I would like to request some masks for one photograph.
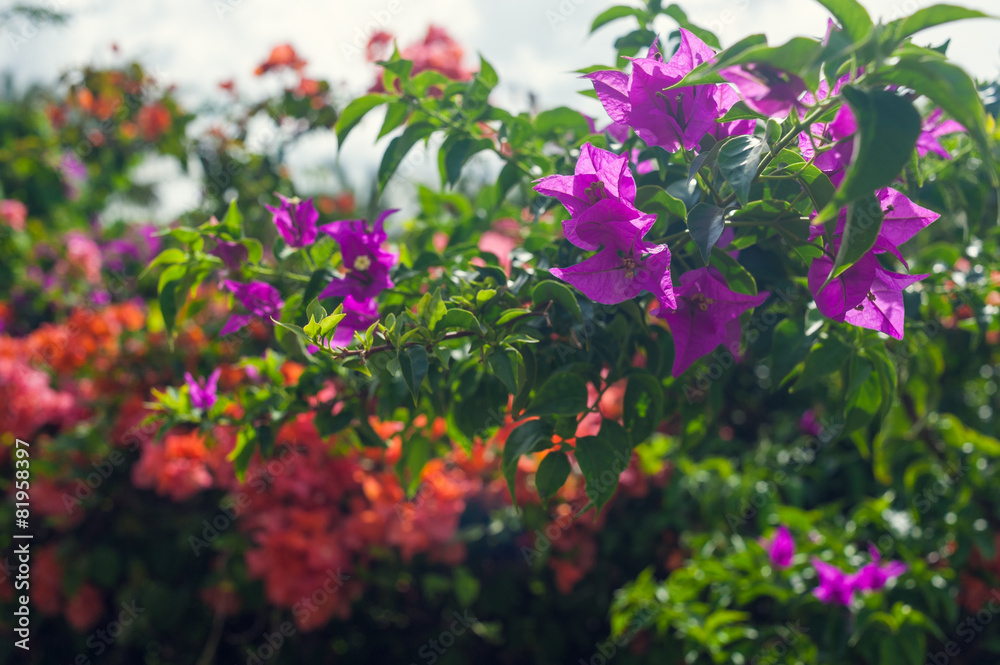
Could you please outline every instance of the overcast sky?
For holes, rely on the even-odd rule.
[[[593,64],[611,64],[613,57],[612,41],[630,24],[627,18],[588,36],[589,24],[605,8],[628,0],[360,0],[306,1],[274,0],[175,0],[159,3],[130,0],[45,0],[40,4],[57,7],[72,16],[67,25],[36,30],[23,25],[0,26],[0,70],[13,70],[18,86],[33,81],[50,81],[68,68],[88,64],[110,64],[136,58],[166,82],[175,82],[188,108],[214,96],[221,101],[216,83],[233,78],[245,92],[264,92],[269,82],[256,79],[251,72],[276,43],[291,42],[308,62],[307,75],[341,83],[351,94],[365,91],[374,73],[362,55],[371,32],[382,29],[396,35],[403,46],[423,37],[429,24],[444,26],[466,49],[466,64],[476,64],[476,50],[492,63],[502,80],[494,101],[522,111],[529,91],[535,94],[542,108],[565,104],[604,119],[598,103],[575,93],[586,86],[571,71]],[[692,21],[717,33],[724,47],[749,34],[764,31],[773,45],[795,35],[822,36],[828,16],[822,6],[811,0],[681,0]],[[1000,22],[974,19],[921,33],[918,42],[936,45],[952,37],[949,55],[980,78],[995,78],[1000,70]],[[365,183],[385,145],[372,146],[380,120],[371,117],[346,144],[340,159],[357,174],[356,185]],[[333,160],[337,141],[330,137],[305,146],[293,156],[293,165],[303,168]],[[867,0],[871,15],[889,20],[933,4],[925,0]],[[950,0],[979,10],[1000,12],[1000,0]],[[674,28],[669,20],[663,20],[662,33]],[[109,48],[112,42],[121,48],[117,56]],[[27,39],[10,39],[11,32]]]

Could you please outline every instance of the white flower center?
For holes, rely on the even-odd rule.
[[[363,271],[367,270],[371,265],[372,262],[370,257],[366,255],[361,255],[356,258],[353,265],[354,270]]]

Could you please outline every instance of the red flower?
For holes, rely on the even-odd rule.
[[[300,72],[305,66],[307,62],[299,58],[294,49],[290,44],[282,44],[274,48],[267,60],[256,68],[255,75],[260,76],[269,71],[275,70],[287,67]]]
[[[172,123],[172,117],[169,110],[159,102],[143,106],[139,111],[137,115],[136,122],[140,133],[146,142],[153,142],[160,138],[161,135],[169,129]]]

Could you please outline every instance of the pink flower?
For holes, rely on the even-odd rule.
[[[853,601],[855,590],[855,577],[830,564],[824,562],[814,557],[812,563],[818,575],[820,585],[812,592],[818,599],[827,604],[837,604],[845,606],[849,606]]]
[[[24,203],[13,199],[4,199],[0,201],[0,218],[12,228],[17,231],[24,231],[27,215],[27,208]]]
[[[939,108],[928,115],[924,120],[922,126],[922,132],[917,142],[918,154],[923,158],[927,153],[932,152],[946,159],[952,159],[950,153],[942,147],[938,139],[942,136],[954,133],[967,131],[961,124],[954,120],[942,120],[943,111]]]
[[[879,566],[880,556],[878,551],[873,545],[869,545],[869,551],[873,561],[862,568],[856,575],[856,588],[860,591],[870,590],[875,591],[881,590],[889,580],[899,576],[907,570],[907,564],[893,560],[883,566]]]
[[[780,525],[773,536],[769,545],[768,552],[772,564],[778,568],[785,568],[790,565],[795,551],[795,542],[786,526]]]
[[[669,322],[676,349],[672,375],[680,376],[690,365],[722,344],[734,354],[738,353],[741,334],[739,317],[745,310],[761,305],[770,293],[762,292],[755,296],[737,293],[728,288],[721,273],[710,266],[686,272],[681,276],[679,288],[674,291],[676,302],[676,310],[662,309],[656,314]]]

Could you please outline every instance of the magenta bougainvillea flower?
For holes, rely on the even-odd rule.
[[[240,243],[227,241],[219,239],[216,247],[208,252],[208,253],[221,259],[226,267],[231,271],[238,271],[243,264],[248,260],[249,256],[248,250],[246,246]]]
[[[832,565],[813,557],[812,563],[818,575],[819,585],[813,592],[814,596],[824,603],[848,606],[853,602],[856,585],[855,576],[847,573]]]
[[[349,345],[353,339],[354,333],[366,331],[378,318],[378,307],[374,298],[359,301],[349,295],[344,299],[343,308],[344,317],[339,323],[331,342],[333,346],[343,347]]]
[[[614,200],[606,199],[595,204],[578,216],[562,222],[565,238],[576,246],[588,251],[596,250],[602,246],[616,245],[624,247],[631,246],[634,240],[642,238],[655,222],[656,216],[644,214],[632,207]]]
[[[884,217],[879,235],[874,248],[877,253],[888,252],[892,254],[908,267],[899,250],[899,246],[912,238],[920,231],[938,219],[940,214],[918,205],[900,192],[891,188],[886,188],[876,192],[876,196],[881,205]]]
[[[778,568],[785,568],[790,565],[795,551],[795,542],[786,526],[780,525],[776,530],[768,546],[768,552],[771,563]]]
[[[855,579],[855,586],[860,591],[870,590],[875,591],[881,590],[889,580],[897,577],[905,572],[908,568],[905,563],[897,561],[891,561],[884,565],[880,566],[880,556],[878,551],[873,545],[869,545],[869,551],[873,561],[859,570]]]
[[[820,312],[833,320],[879,331],[898,339],[902,339],[904,328],[903,290],[928,275],[907,275],[890,272],[881,267],[874,252],[870,251],[856,263],[821,289],[833,267],[833,260],[826,255],[814,259],[809,269],[808,282]]]
[[[189,389],[190,400],[193,407],[207,411],[217,402],[217,384],[221,373],[221,369],[217,368],[210,374],[208,378],[199,377],[196,381],[190,372],[185,373],[185,381]]]
[[[286,244],[290,247],[299,248],[311,245],[317,237],[317,222],[320,216],[314,206],[311,198],[303,201],[297,197],[287,198],[280,194],[276,193],[281,202],[280,208],[264,205],[273,214],[273,220]]]
[[[922,123],[922,132],[917,141],[918,154],[923,157],[932,152],[946,159],[952,159],[951,154],[942,147],[939,140],[941,136],[955,133],[966,132],[965,127],[953,119],[943,120],[942,115],[943,111],[939,108],[928,115]]]
[[[707,133],[718,141],[731,136],[753,134],[756,122],[752,119],[743,119],[727,122],[715,122],[713,127]],[[716,103],[718,117],[722,117],[740,98],[738,93],[727,85],[717,85],[713,93]]]
[[[902,339],[904,334],[904,323],[905,313],[902,293],[907,287],[927,277],[928,275],[908,275],[895,273],[885,270],[879,266],[876,270],[874,278],[866,298],[843,315],[843,321],[853,325],[882,332],[897,339]]]
[[[399,255],[381,248],[387,237],[384,228],[384,219],[399,210],[393,209],[382,212],[371,228],[366,220],[343,220],[321,226],[320,230],[334,238],[340,245],[341,253],[346,276],[332,281],[318,297],[322,298],[352,295],[358,303],[375,296],[383,290],[394,286],[388,272],[396,262]]]
[[[908,266],[899,249],[900,246],[939,218],[939,214],[916,204],[900,192],[891,188],[885,188],[875,193],[883,214],[883,221],[873,249],[877,253],[887,252],[892,254],[904,264]],[[834,238],[840,238],[844,232],[847,216],[847,209],[843,208],[840,212]],[[822,235],[823,229],[819,226],[811,226],[810,231],[810,239],[814,239]]]
[[[854,135],[857,130],[856,120],[849,106],[845,103],[840,108],[832,121],[828,123],[815,123],[810,127],[811,135],[804,132],[799,135],[799,145],[802,156],[808,161],[812,160],[815,166],[828,175],[832,183],[837,187],[842,182],[846,167],[850,164],[854,149]],[[813,146],[814,141],[819,152]]]
[[[582,214],[599,201],[610,200],[618,201],[632,208],[636,192],[636,186],[628,164],[628,158],[593,146],[588,142],[582,146],[573,176],[557,175],[541,178],[533,188],[539,193],[557,198],[574,218]]]
[[[737,87],[740,96],[749,108],[764,115],[780,119],[788,115],[793,108],[804,109],[800,99],[807,89],[804,81],[799,77],[769,65],[760,63],[752,63],[721,69],[719,74]]]
[[[745,310],[761,305],[770,293],[762,292],[754,296],[738,293],[729,289],[720,272],[711,266],[686,272],[681,276],[680,287],[675,291],[676,301],[676,310],[662,309],[656,314],[668,321],[676,349],[672,374],[676,377],[681,375],[690,365],[722,344],[734,354],[738,354],[741,330],[738,318]]]
[[[606,246],[598,253],[576,265],[565,268],[553,268],[550,272],[556,277],[573,285],[593,301],[605,304],[615,304],[633,298],[644,290],[651,292],[665,309],[676,307],[669,270],[670,254],[666,245],[655,245],[636,239],[631,245],[614,243]]]
[[[269,284],[258,281],[246,283],[240,283],[230,280],[226,280],[223,285],[232,292],[250,314],[239,315],[233,314],[219,333],[223,335],[234,332],[251,321],[252,315],[264,318],[270,322],[271,318],[279,318],[283,302],[277,289]]]
[[[698,65],[714,57],[713,51],[695,35],[682,28],[680,46],[668,62],[664,62],[655,43],[645,58],[633,58],[631,75],[614,70],[594,72],[585,76],[592,81],[599,99],[614,122],[632,127],[647,144],[660,146],[671,153],[682,148],[695,150],[707,133],[714,136],[753,132],[753,120],[737,121],[728,127],[721,127],[714,121],[725,113],[739,97],[728,86],[704,85],[667,90]]]

